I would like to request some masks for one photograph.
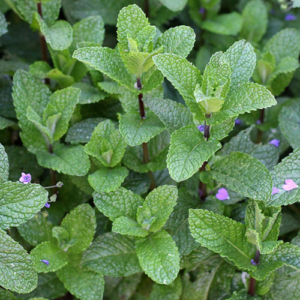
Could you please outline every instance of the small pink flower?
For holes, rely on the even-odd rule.
[[[217,199],[222,201],[225,200],[229,199],[229,196],[227,190],[225,188],[221,188],[218,190],[218,194],[217,192],[216,197]]]
[[[294,189],[298,187],[298,185],[291,179],[286,179],[285,181],[285,185],[283,185],[283,189],[286,191],[289,191]]]
[[[272,193],[271,195],[275,195],[275,194],[279,193],[280,190],[278,188],[274,187],[273,186]]]
[[[27,184],[31,182],[31,174],[26,174],[22,172],[22,175],[19,179],[19,181],[25,184]]]

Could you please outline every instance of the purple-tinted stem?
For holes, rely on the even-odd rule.
[[[255,288],[256,280],[254,278],[250,277],[249,287],[248,290],[248,294],[252,296],[255,296]],[[257,250],[254,258],[254,262],[257,266],[259,264],[260,256],[260,252],[261,251]]]
[[[257,143],[261,143],[262,141],[263,132],[259,129],[258,128],[257,137]],[[260,114],[260,119],[259,117],[260,124],[263,124],[264,122],[265,109],[263,109],[265,108],[261,109]]]

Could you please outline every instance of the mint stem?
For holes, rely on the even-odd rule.
[[[260,117],[259,119],[261,124],[265,123],[264,122],[265,109],[263,109],[265,108],[261,109],[260,113]],[[257,139],[257,143],[261,143],[262,142],[262,138],[263,132],[259,129],[258,128]]]
[[[143,101],[143,95],[141,92],[138,96],[139,103],[139,107],[141,119],[145,119],[146,117],[145,113],[145,109]],[[147,164],[148,163],[150,162],[148,146],[147,142],[142,144],[143,154],[143,163]],[[155,183],[153,175],[151,171],[148,172],[151,182],[150,190],[153,190],[155,187]],[[137,88],[140,90],[142,90],[141,78],[137,78]]]
[[[255,290],[256,280],[254,278],[250,277],[248,292],[249,295],[254,296],[255,296]],[[257,264],[259,263],[260,257],[260,252],[261,251],[257,250],[254,258],[254,262]]]
[[[144,0],[144,11],[147,18],[151,17],[150,16],[150,11],[149,0]]]
[[[50,173],[52,185],[55,186],[53,189],[53,194],[56,194],[58,190],[57,191],[57,186],[56,186],[57,184],[56,172],[54,170],[50,169]],[[53,154],[53,148],[51,144],[48,147],[48,152],[51,154]]]
[[[48,61],[47,56],[47,46],[46,41],[44,35],[40,32],[39,34],[40,38],[41,52],[42,56],[42,60],[46,62]],[[37,3],[37,9],[38,13],[42,19],[43,16],[42,11],[42,5],[41,1]],[[49,78],[45,78],[45,82],[48,86],[50,83],[50,82]]]

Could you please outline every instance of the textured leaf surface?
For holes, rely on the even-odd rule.
[[[177,26],[177,27],[169,29],[163,33],[158,42],[158,45],[162,45],[164,53],[172,53],[180,56],[184,58],[186,58],[192,49],[194,45],[195,39],[195,34],[192,28],[185,26]]]
[[[167,159],[167,164],[171,177],[178,182],[185,180],[192,176],[202,166],[203,162],[208,160],[210,156],[214,154],[217,150],[221,148],[221,144],[217,141],[212,140],[206,141],[204,140],[203,136],[198,129],[194,126],[189,126],[176,131],[172,134],[170,147]]]
[[[158,231],[166,222],[172,212],[177,200],[178,194],[177,188],[174,186],[163,185],[165,186],[160,186],[152,191],[146,198],[142,206],[138,207],[137,219],[140,225],[146,222],[153,217],[157,218],[149,227],[149,231],[154,232]]]
[[[300,189],[296,188],[290,191],[285,191],[283,188],[286,179],[291,179],[298,185],[300,185],[300,179],[299,181],[300,173],[300,149],[298,149],[292,153],[278,164],[271,173],[272,178],[273,182],[273,186],[279,188],[279,193],[272,195],[267,204],[273,206],[279,207],[279,206],[291,204],[299,201]]]
[[[57,272],[58,277],[64,284],[67,289],[74,295],[79,298],[83,300],[87,300],[102,299],[104,288],[104,280],[103,275],[90,270],[80,265],[81,259],[81,255],[74,255],[70,257],[70,262],[64,267]]]
[[[94,193],[93,195],[95,204],[100,211],[106,216],[110,218],[113,221],[118,218],[122,216],[127,216],[128,218],[135,219],[136,217],[137,208],[142,204],[144,200],[139,196],[128,190],[124,188],[119,188],[118,190],[108,193]]]
[[[167,99],[162,99],[151,97],[145,97],[143,100],[146,105],[157,115],[160,120],[166,127],[170,133],[173,133],[174,131],[186,126],[191,125],[193,121],[192,116],[189,110],[183,105],[174,101]]]
[[[256,159],[247,154],[236,152],[231,152],[231,154],[216,161],[211,168],[211,176],[220,183],[224,184],[233,190],[244,196],[252,198],[252,199],[266,201],[270,197],[272,190],[272,178],[265,166]]]
[[[17,226],[23,223],[30,219],[38,212],[43,208],[48,199],[48,193],[42,186],[35,184],[31,184],[25,185],[21,183],[15,183],[8,181],[9,182],[0,183],[0,228],[5,229],[12,226]]]
[[[179,255],[178,250],[175,243],[170,235],[166,231],[162,230],[147,237],[138,239],[136,242],[136,250],[139,260],[141,266],[145,272],[151,279],[160,284],[171,284],[175,279],[179,271]]]
[[[148,142],[152,138],[164,130],[166,128],[156,115],[152,112],[147,112],[145,119],[142,119],[139,113],[128,113],[121,116],[120,121],[120,131],[128,145],[132,146],[136,146]]]
[[[135,236],[144,237],[148,235],[148,231],[143,228],[135,221],[127,217],[121,217],[117,219],[113,222],[113,224],[112,231],[118,233],[125,235],[130,235]]]
[[[102,168],[97,171],[94,173],[88,176],[89,184],[93,187],[95,191],[99,193],[104,192],[110,192],[115,190],[120,187],[125,178],[128,176],[128,169],[124,167],[116,167],[111,169],[107,168]]]
[[[54,153],[49,153],[45,151],[39,151],[37,154],[38,163],[43,167],[58,171],[60,173],[77,176],[82,176],[86,175],[90,167],[90,162],[87,154],[83,151],[83,147],[81,145],[71,146],[66,146],[62,144],[57,144],[54,148]],[[77,163],[80,162],[80,164]]]
[[[3,182],[8,180],[9,172],[9,166],[8,157],[5,151],[5,148],[0,143],[0,182]]]
[[[40,244],[31,251],[30,256],[34,262],[36,270],[40,273],[41,272],[45,273],[52,272],[58,270],[68,263],[69,259],[67,254],[57,246],[54,244],[50,242],[42,242],[44,243]],[[46,260],[50,263],[48,265],[40,260]]]
[[[99,101],[104,99],[108,96],[107,95],[105,92],[101,91],[95,87],[91,86],[90,84],[82,82],[78,82],[74,84],[73,87],[80,88],[81,92],[79,104],[87,104],[99,102]]]
[[[32,291],[36,287],[37,283],[37,274],[35,270],[34,264],[30,257],[24,249],[16,242],[3,231],[0,228],[0,283],[3,288],[8,289],[15,292],[22,293],[27,293]]]
[[[75,240],[75,244],[68,249],[68,253],[73,254],[80,253],[86,249],[90,244],[93,240],[94,235],[96,230],[96,223],[95,212],[89,204],[83,204],[78,206],[67,215],[63,220],[60,226],[65,229],[69,234],[69,241]]]
[[[190,212],[189,223],[192,236],[203,246],[217,253],[231,261],[238,267],[248,271],[255,270],[255,266],[251,265],[251,260],[254,256],[255,252],[254,246],[247,242],[247,239],[245,235],[246,231],[245,225],[223,216],[221,216],[212,212],[199,209],[195,210],[191,209]]]
[[[141,270],[135,251],[134,240],[131,238],[114,233],[105,233],[104,235],[97,237],[89,248],[84,252],[82,261],[83,265],[94,271],[101,273],[105,275],[116,277],[121,276],[128,276],[140,272]]]

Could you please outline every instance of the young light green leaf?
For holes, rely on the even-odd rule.
[[[231,12],[233,13],[223,14],[219,15],[211,19],[207,20],[202,23],[202,28],[209,31],[217,34],[226,35],[237,35],[240,30],[241,30],[242,26],[243,20],[240,14],[236,12]]]
[[[44,111],[48,103],[51,93],[48,87],[39,80],[23,70],[20,70],[15,73],[14,80],[13,94],[14,104],[16,111],[17,117],[19,121],[19,125],[22,131],[20,134],[23,144],[27,147],[30,152],[35,153],[39,150],[48,150],[47,145],[43,136],[40,131],[33,123],[29,121],[25,112],[29,105],[36,111],[38,115],[42,117]]]
[[[8,289],[15,292],[22,293],[28,293],[35,289],[37,284],[37,274],[35,270],[34,264],[27,252],[22,248],[20,244],[15,241],[10,237],[2,230],[0,228],[0,251],[1,255],[0,266],[0,284],[4,289]]]
[[[167,159],[167,163],[170,174],[172,178],[178,182],[185,180],[192,176],[202,166],[203,162],[208,160],[210,156],[214,154],[217,150],[221,148],[221,144],[217,141],[213,140],[205,141],[203,136],[196,126],[189,126],[178,130],[172,134],[170,147]]]
[[[125,235],[130,235],[134,236],[143,237],[147,236],[149,234],[148,231],[143,228],[135,221],[127,217],[120,217],[114,221],[113,224],[112,231],[118,233]]]
[[[90,162],[87,154],[83,150],[83,146],[79,145],[73,146],[66,146],[62,144],[55,144],[53,151],[55,153],[50,153],[46,151],[38,151],[37,154],[38,163],[43,167],[55,170],[61,173],[76,176],[82,176],[86,175],[90,167]],[[80,162],[80,164],[77,163]]]
[[[110,276],[116,277],[121,276],[128,276],[140,272],[141,270],[136,253],[133,239],[129,237],[114,233],[110,232],[100,236],[96,238],[90,247],[83,253],[82,264],[95,272]]]
[[[30,184],[26,185],[21,183],[7,182],[0,183],[0,228],[5,229],[14,226],[18,226],[23,223],[30,219],[38,212],[43,208],[48,199],[48,192],[41,186],[37,184]]]
[[[192,49],[194,45],[195,39],[195,34],[192,28],[185,26],[176,26],[178,27],[171,28],[164,32],[161,36],[158,41],[158,45],[163,47],[163,52],[178,55],[184,58],[186,58]]]
[[[179,262],[180,260],[178,250],[175,243],[170,235],[166,231],[162,230],[162,231],[157,232],[150,235],[148,237],[137,239],[136,244],[136,250],[140,264],[143,269],[148,276],[153,280],[158,283],[167,285],[172,283],[178,275],[179,269]]]
[[[64,284],[67,289],[74,295],[80,299],[85,300],[102,299],[104,290],[104,279],[103,275],[90,270],[85,267],[81,266],[81,255],[76,255],[70,256],[70,262],[66,266],[56,272],[59,278]]]
[[[112,49],[104,47],[87,47],[85,48],[79,49],[74,52],[73,57],[91,66],[97,70],[105,74],[119,83],[127,87],[131,92],[137,93],[137,91],[134,87],[136,80],[134,76],[128,73],[118,52]]]
[[[240,36],[250,42],[258,43],[262,38],[267,30],[268,18],[268,13],[266,5],[260,0],[252,0],[247,3],[242,12],[242,16],[243,20],[241,32],[240,31]]]
[[[157,116],[152,112],[148,111],[144,119],[141,118],[140,114],[136,112],[128,113],[124,115],[121,115],[120,120],[120,131],[128,145],[132,146],[136,146],[148,142],[152,138],[164,130],[165,128],[164,126]]]
[[[193,124],[192,116],[189,110],[183,105],[174,101],[167,99],[162,99],[153,97],[149,97],[145,96],[143,100],[146,105],[157,115],[160,120],[166,127],[170,133],[170,134],[179,129],[186,126]]]
[[[0,145],[0,182],[4,182],[8,180],[9,172],[9,166],[8,157],[5,151],[5,149],[1,143]]]
[[[124,188],[119,188],[118,190],[108,193],[94,193],[93,196],[96,207],[106,216],[110,218],[113,221],[120,217],[125,216],[135,220],[138,207],[141,206],[144,200],[139,196],[128,190]]]
[[[88,247],[92,241],[95,233],[96,227],[96,223],[95,212],[89,204],[83,204],[78,206],[67,215],[63,220],[60,226],[65,229],[69,234],[69,241],[75,240],[75,243],[68,248],[68,253],[73,254],[80,253]]]
[[[192,236],[203,246],[217,253],[231,261],[238,267],[248,271],[255,270],[255,266],[251,265],[251,260],[254,256],[255,252],[255,247],[248,242],[245,235],[246,231],[245,225],[237,222],[224,216],[221,216],[212,212],[200,209],[195,210],[191,209],[189,219],[190,228]]]
[[[41,272],[45,273],[57,271],[58,270],[67,264],[69,261],[68,255],[66,253],[53,243],[49,242],[43,242],[37,246],[31,251],[30,256],[33,261],[35,265],[35,269],[40,273]],[[44,260],[48,262],[48,264],[42,261]]]
[[[115,190],[120,187],[125,178],[127,177],[129,172],[127,168],[123,167],[119,166],[121,167],[107,168],[102,168],[92,174],[88,176],[88,179],[90,184],[96,192],[100,193],[105,192],[110,192]]]
[[[52,95],[51,94],[50,100],[43,114],[43,123],[49,125],[51,122],[53,126],[49,128],[53,134],[54,141],[58,140],[66,133],[68,129],[68,125],[73,113],[77,103],[79,102],[80,94],[80,90],[76,88],[70,87],[65,89],[57,91]],[[54,123],[48,119],[53,117],[57,116]]]
[[[297,149],[278,164],[271,173],[272,178],[273,182],[273,186],[278,188],[279,192],[271,196],[267,203],[268,205],[277,207],[294,203],[299,201],[300,190],[298,187],[290,191],[286,191],[282,188],[285,183],[285,180],[290,179],[294,181],[298,185],[300,185],[299,177],[300,175],[300,149]]]
[[[219,182],[226,185],[226,186],[244,196],[257,200],[267,201],[271,195],[272,189],[272,178],[265,166],[256,159],[245,153],[231,152],[231,154],[216,161],[211,167],[210,175]]]
[[[177,188],[174,186],[163,185],[165,186],[160,186],[152,191],[146,198],[142,206],[138,207],[137,217],[138,223],[142,226],[148,222],[152,218],[156,218],[154,222],[147,228],[150,232],[156,232],[165,224],[169,217],[172,212],[177,200],[178,194]]]

